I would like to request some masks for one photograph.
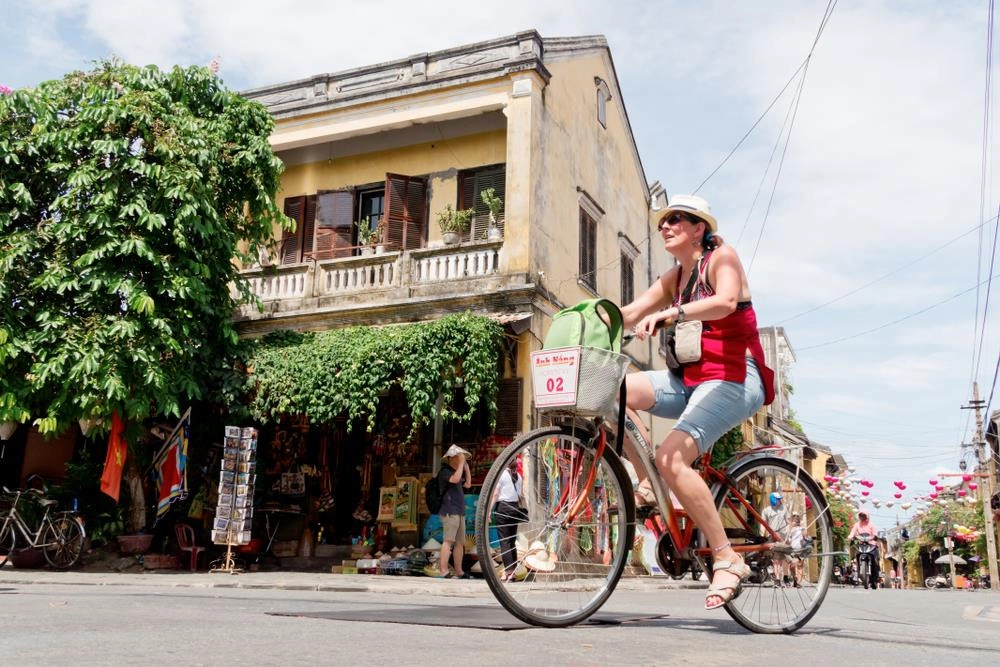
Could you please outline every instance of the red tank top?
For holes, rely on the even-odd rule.
[[[746,378],[746,357],[748,351],[755,361],[764,385],[765,397],[764,405],[768,405],[774,400],[774,373],[765,363],[765,357],[758,330],[756,316],[751,301],[738,303],[735,311],[718,320],[703,321],[702,338],[702,355],[699,361],[683,365],[683,379],[685,386],[692,387],[707,381],[721,380],[743,383]],[[687,302],[699,300],[716,294],[706,279],[708,263],[712,254],[710,250],[704,257],[700,265],[699,275]],[[680,305],[681,295],[679,270],[673,306]]]

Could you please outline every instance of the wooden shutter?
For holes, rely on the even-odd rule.
[[[296,222],[296,230],[283,232],[281,251],[281,264],[288,264],[301,262],[312,253],[317,199],[316,195],[289,197],[285,199],[284,208],[284,214]]]
[[[459,209],[475,208],[475,214],[469,231],[463,235],[463,241],[476,240],[485,240],[487,236],[489,223],[489,210],[482,201],[480,194],[483,190],[493,187],[497,195],[505,202],[505,166],[499,166],[476,171],[465,172],[460,177],[459,191],[460,195]],[[501,214],[501,220],[497,222],[499,227],[503,232],[503,208]]]
[[[387,173],[385,184],[385,211],[384,215],[386,223],[384,241],[387,250],[407,250],[422,247],[425,224],[426,194],[426,178]]]
[[[296,222],[296,228],[291,231],[287,230],[283,231],[281,247],[281,265],[299,262],[300,248],[298,241],[298,235],[301,229],[306,199],[305,195],[295,197],[286,197],[284,204],[284,214]]]
[[[512,436],[521,431],[522,391],[522,378],[512,378],[501,380],[497,396],[497,406],[495,434],[500,435]]]
[[[306,197],[305,209],[301,231],[298,235],[299,239],[299,243],[302,249],[298,261],[304,261],[313,254],[315,226],[317,206],[317,195],[310,195]]]
[[[351,256],[353,249],[353,218],[354,192],[350,190],[342,190],[319,194],[317,198],[317,206],[313,254],[317,261]]]

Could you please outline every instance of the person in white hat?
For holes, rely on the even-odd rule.
[[[449,570],[449,560],[454,559],[454,578],[471,579],[471,575],[464,572],[462,563],[464,556],[464,543],[466,534],[464,488],[471,488],[471,471],[467,461],[470,456],[468,451],[454,444],[447,449],[442,458],[442,465],[438,474],[438,484],[442,491],[441,506],[438,513],[442,524],[443,535],[439,561],[440,577],[447,578],[452,576]]]
[[[707,539],[713,551],[713,574],[705,605],[707,609],[717,609],[736,597],[752,571],[730,545],[708,487],[691,465],[702,453],[707,452],[720,437],[774,399],[773,373],[766,367],[747,277],[736,251],[717,235],[718,223],[705,199],[692,195],[674,195],[665,208],[654,213],[652,220],[659,232],[665,248],[677,261],[647,291],[621,309],[625,326],[632,327],[641,341],[651,336],[661,327],[672,328],[683,322],[700,323],[677,330],[677,336],[689,335],[688,344],[677,346],[692,353],[681,362],[668,350],[668,370],[633,373],[627,377],[628,408],[678,420],[656,453],[657,469]]]

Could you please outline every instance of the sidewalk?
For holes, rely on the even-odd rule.
[[[18,569],[8,566],[0,569],[0,586],[34,584],[51,585],[128,586],[147,586],[173,588],[210,588],[261,589],[336,592],[445,595],[454,596],[477,596],[490,593],[484,579],[462,580],[440,579],[416,576],[332,574],[319,572],[289,572],[285,571],[245,572],[233,574],[219,572],[153,571],[121,573]],[[617,590],[654,590],[688,588],[706,588],[708,583],[689,579],[677,581],[664,577],[623,577],[618,584]]]

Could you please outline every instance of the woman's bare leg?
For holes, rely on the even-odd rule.
[[[652,443],[650,434],[635,411],[640,410],[645,411],[653,407],[655,400],[654,390],[648,378],[643,373],[633,373],[626,376],[627,400],[628,414],[637,427],[647,443]],[[640,485],[649,488],[645,466],[639,463],[642,453],[636,451],[630,438],[625,437],[624,442],[626,456],[633,464]]]
[[[739,557],[729,544],[722,521],[715,507],[714,499],[707,484],[691,466],[699,455],[697,444],[692,436],[682,431],[672,430],[658,450],[656,457],[657,468],[688,514],[705,537],[713,551],[713,561],[734,561]],[[718,571],[712,575],[712,582],[724,585],[736,585],[738,577],[730,572]],[[705,600],[710,605],[717,604],[716,596]]]

